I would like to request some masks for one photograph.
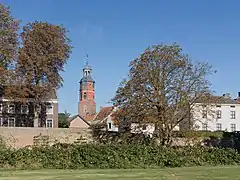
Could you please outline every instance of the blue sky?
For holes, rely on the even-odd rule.
[[[198,61],[208,61],[218,72],[211,80],[213,84],[213,89],[218,94],[229,92],[235,97],[240,89],[240,20],[240,1],[236,0],[203,0],[199,1],[187,0],[172,0],[168,1],[154,0],[81,0],[0,0],[3,3],[11,6],[13,16],[18,19],[22,20],[22,24],[36,20],[47,21],[51,23],[64,25],[69,31],[69,36],[72,41],[73,51],[63,74],[64,86],[58,91],[59,101],[59,111],[67,110],[72,114],[76,114],[78,101],[79,81],[82,75],[82,69],[84,65],[84,54],[89,53],[89,62],[93,68],[93,76],[96,81],[96,97],[97,107],[104,106],[114,95],[119,83],[127,75],[129,62],[135,58],[141,53],[150,45],[176,42],[183,47],[184,52],[188,53],[193,60]]]

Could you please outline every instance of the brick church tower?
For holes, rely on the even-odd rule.
[[[95,93],[95,82],[92,77],[92,70],[91,66],[88,65],[88,61],[87,59],[85,67],[83,69],[83,76],[81,80],[80,81],[80,91],[78,109],[78,114],[87,120],[88,118],[86,117],[90,117],[96,114],[96,110]]]

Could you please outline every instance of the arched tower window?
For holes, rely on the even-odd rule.
[[[87,99],[87,95],[85,91],[84,94],[84,99]]]

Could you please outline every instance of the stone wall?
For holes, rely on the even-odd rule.
[[[51,145],[58,142],[63,143],[70,143],[79,142],[79,143],[92,141],[91,129],[81,128],[68,128],[64,129],[60,128],[27,128],[23,127],[9,128],[1,127],[0,130],[0,135],[7,144],[8,145],[15,148],[19,148],[31,145],[38,145],[39,143],[43,143],[47,142],[50,146]]]

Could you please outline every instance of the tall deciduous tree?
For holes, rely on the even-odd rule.
[[[21,33],[22,45],[21,49],[19,51],[19,56],[17,64],[17,72],[20,76],[24,77],[23,82],[25,89],[29,95],[34,101],[35,112],[39,112],[39,108],[43,105],[44,100],[48,99],[50,92],[51,92],[62,86],[63,80],[60,73],[64,71],[64,67],[70,55],[71,51],[70,41],[67,36],[67,32],[65,28],[45,22],[35,22],[27,25],[23,27],[23,32]],[[35,115],[35,121],[38,117],[39,113]]]
[[[5,7],[4,5],[0,4],[0,84],[7,83],[6,78],[10,75],[9,72],[10,65],[16,60],[17,51],[18,47],[18,34],[17,32],[19,28],[19,21],[16,20],[11,16],[9,7]]]
[[[117,91],[116,95],[113,99],[113,102],[122,110],[117,114],[122,121],[130,122],[149,123],[155,124],[157,134],[162,144],[166,144],[170,142],[172,133],[175,127],[179,125],[183,121],[189,118],[190,113],[193,106],[197,101],[205,99],[206,95],[211,93],[209,88],[211,84],[206,77],[213,72],[211,67],[206,63],[193,63],[188,56],[182,52],[182,48],[178,44],[166,45],[162,44],[146,49],[144,53],[130,63],[129,77],[123,81]]]

